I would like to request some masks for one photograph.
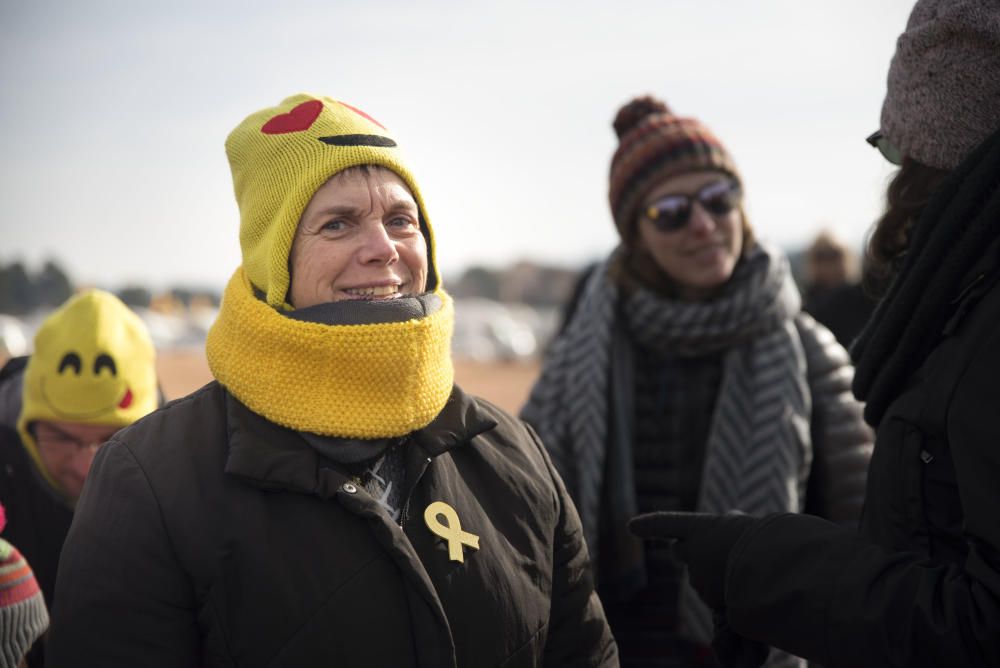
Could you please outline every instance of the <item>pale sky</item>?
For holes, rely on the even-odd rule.
[[[638,93],[664,98],[678,115],[701,118],[727,146],[744,174],[748,211],[758,236],[789,248],[804,243],[826,225],[856,244],[879,213],[890,168],[863,139],[877,128],[888,63],[913,2],[906,0],[656,0],[648,2],[401,2],[149,0],[0,0],[0,263],[23,258],[36,271],[46,257],[59,259],[75,280],[114,289],[128,283],[221,288],[240,261],[237,211],[223,145],[227,133],[248,114],[300,91],[325,94],[364,109],[395,133],[421,186],[438,241],[438,259],[447,279],[473,263],[500,266],[523,258],[573,266],[606,254],[617,241],[607,204],[607,173],[616,141],[610,122],[619,106]]]

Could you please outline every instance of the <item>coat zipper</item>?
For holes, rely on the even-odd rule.
[[[422,476],[432,461],[432,458],[427,457],[415,480],[412,485],[410,485],[406,498],[403,505],[398,524],[401,530],[404,529],[404,525],[408,515],[408,510],[411,498]]]

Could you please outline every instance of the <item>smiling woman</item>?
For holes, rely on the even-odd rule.
[[[640,97],[623,106],[613,123],[620,141],[611,163],[609,201],[622,244],[589,276],[579,305],[545,360],[542,375],[521,415],[538,430],[578,505],[597,571],[599,588],[625,665],[711,665],[712,616],[687,583],[685,572],[666,545],[641,542],[626,531],[626,521],[638,511],[670,509],[753,513],[808,510],[847,525],[858,520],[872,438],[850,393],[851,368],[846,353],[824,328],[799,311],[799,297],[783,254],[757,241],[743,211],[742,181],[732,156],[716,136],[697,119],[677,117],[659,99]],[[772,665],[797,663],[791,656],[775,656]]]
[[[418,205],[409,189],[399,176],[385,168],[358,166],[338,173],[316,191],[303,213],[295,234],[290,259],[291,274],[290,303],[297,308],[350,299],[390,299],[423,293],[427,282],[427,247],[420,225]]]
[[[719,171],[707,170],[675,175],[666,179],[644,197],[645,205],[639,223],[640,246],[654,262],[639,262],[638,267],[652,269],[652,281],[659,282],[654,274],[658,271],[669,277],[680,297],[688,301],[703,301],[716,294],[729,279],[743,251],[744,246],[743,231],[744,219],[740,208],[740,186],[737,180]]]
[[[357,108],[334,99],[300,95],[250,115],[229,135],[226,145],[241,213],[242,265],[231,278],[205,348],[216,381],[154,414],[100,449],[65,554],[50,646],[54,662],[77,665],[275,665],[470,666],[505,665],[616,666],[616,648],[594,590],[577,514],[534,433],[516,418],[454,386],[450,345],[454,308],[435,270],[433,230],[416,181],[384,126]]]

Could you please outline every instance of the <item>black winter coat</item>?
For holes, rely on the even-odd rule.
[[[1000,424],[997,379],[1000,374],[1000,265],[969,273],[977,277],[963,291],[937,345],[881,419],[869,471],[866,504],[859,537],[812,517],[775,515],[746,532],[735,545],[728,564],[726,602],[730,624],[738,632],[816,660],[830,668],[853,666],[960,666],[964,668],[1000,666]]]
[[[5,507],[7,524],[2,537],[18,548],[31,567],[38,581],[48,607],[52,607],[59,554],[73,518],[73,508],[44,479],[26,450],[15,427],[21,404],[22,379],[27,357],[10,359],[0,370],[0,415],[4,416],[0,421],[0,503]]]
[[[22,444],[19,433],[9,428],[0,425],[0,502],[5,507],[7,524],[2,537],[19,549],[34,572],[48,606],[52,606],[59,555],[73,517],[73,511],[43,479]]]
[[[594,589],[578,517],[536,436],[520,421],[455,389],[444,410],[430,425],[407,438],[407,479],[410,489],[399,525],[335,463],[325,460],[298,435],[253,413],[215,382],[192,395],[174,402],[122,431],[99,451],[80,501],[59,569],[58,594],[48,645],[49,666],[469,666],[618,666],[616,649]],[[479,536],[480,550],[464,549],[464,564],[449,560],[448,544],[424,525],[423,510],[433,501],[444,501],[456,510],[462,530]]]
[[[0,502],[5,508],[7,523],[2,536],[22,553],[37,579],[48,608],[52,610],[59,555],[73,519],[73,511],[42,477],[24,447],[19,434],[13,429],[0,424]],[[44,665],[43,642],[39,639],[27,656],[29,668],[39,668]]]
[[[52,609],[59,556],[73,517],[73,509],[44,479],[24,447],[20,436],[15,427],[21,406],[22,380],[28,357],[19,357],[8,360],[0,370],[0,502],[5,507],[7,524],[2,537],[19,549],[32,569],[42,591],[47,607]],[[39,668],[44,665],[43,642],[39,639],[27,656],[29,668]]]

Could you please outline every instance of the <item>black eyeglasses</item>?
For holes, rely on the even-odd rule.
[[[735,179],[723,179],[708,183],[692,195],[682,194],[667,195],[655,201],[646,208],[645,215],[660,232],[672,232],[682,229],[690,220],[693,205],[696,200],[712,216],[722,216],[731,212],[740,202],[742,195],[741,187]]]
[[[881,130],[879,130],[866,138],[867,143],[878,149],[884,158],[892,164],[898,166],[902,165],[902,156],[900,151],[890,143],[888,139]]]

